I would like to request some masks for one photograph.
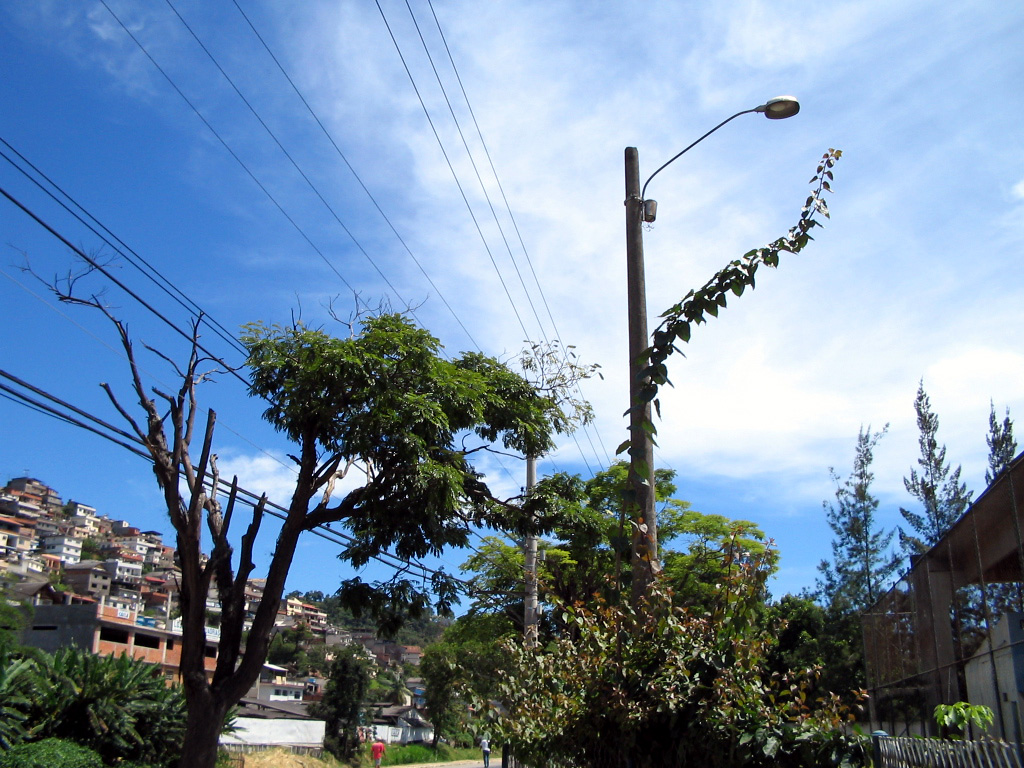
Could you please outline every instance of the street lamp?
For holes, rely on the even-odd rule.
[[[791,96],[780,96],[754,108],[738,112],[714,127],[658,168],[640,188],[638,154],[635,147],[625,149],[627,286],[630,388],[630,460],[629,485],[637,510],[633,534],[631,558],[633,603],[638,604],[660,567],[658,553],[654,482],[653,439],[643,426],[652,422],[650,400],[643,401],[642,395],[651,385],[649,380],[639,375],[646,365],[639,357],[649,347],[642,234],[642,223],[653,221],[656,215],[656,201],[645,201],[644,194],[648,184],[659,172],[720,128],[740,115],[751,113],[763,113],[767,119],[784,119],[799,113],[799,102]]]

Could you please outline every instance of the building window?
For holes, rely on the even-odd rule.
[[[157,636],[153,636],[142,633],[136,633],[135,638],[135,646],[140,647],[158,649],[160,648],[160,638]]]
[[[127,630],[103,626],[100,631],[100,640],[114,643],[127,644],[129,639],[129,634]]]
[[[205,654],[206,658],[216,658],[217,654],[217,646],[207,645],[205,649]]]

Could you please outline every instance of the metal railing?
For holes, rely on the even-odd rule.
[[[892,737],[881,731],[876,731],[872,736],[874,751],[874,768],[1022,768],[1019,745],[988,739],[965,741],[910,737]]]

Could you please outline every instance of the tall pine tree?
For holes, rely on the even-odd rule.
[[[832,562],[822,561],[818,569],[823,576],[817,581],[817,597],[829,607],[844,613],[863,610],[874,604],[899,565],[901,559],[890,549],[895,530],[886,531],[875,527],[874,516],[880,503],[869,488],[874,478],[871,468],[874,447],[889,428],[887,424],[881,431],[872,433],[870,429],[861,428],[857,440],[852,472],[844,482],[832,467],[829,472],[836,485],[835,502],[822,502],[827,521],[834,534],[832,542]]]
[[[936,437],[939,425],[938,417],[931,409],[930,401],[921,380],[914,404],[920,434],[919,441],[921,456],[917,461],[919,469],[911,468],[910,476],[903,479],[908,492],[919,501],[923,509],[920,513],[900,508],[901,514],[912,530],[910,534],[900,528],[901,544],[908,555],[922,554],[938,542],[969,507],[973,493],[968,491],[965,484],[960,482],[961,466],[952,471],[946,461],[946,448],[939,445]]]
[[[1017,449],[1017,445],[1013,435],[1013,424],[1007,407],[1005,416],[1001,424],[997,418],[994,405],[990,400],[989,434],[986,439],[989,447],[988,468],[985,476],[986,486],[990,485],[1002,471],[1008,467],[1015,455]]]

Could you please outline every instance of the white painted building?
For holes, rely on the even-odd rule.
[[[104,561],[104,566],[110,574],[113,581],[119,581],[131,583],[140,583],[142,578],[143,564],[141,559],[137,560],[131,560],[120,558],[111,558]]]
[[[64,535],[55,535],[42,538],[40,549],[43,554],[55,555],[65,564],[76,564],[81,560],[82,550],[82,539]]]

